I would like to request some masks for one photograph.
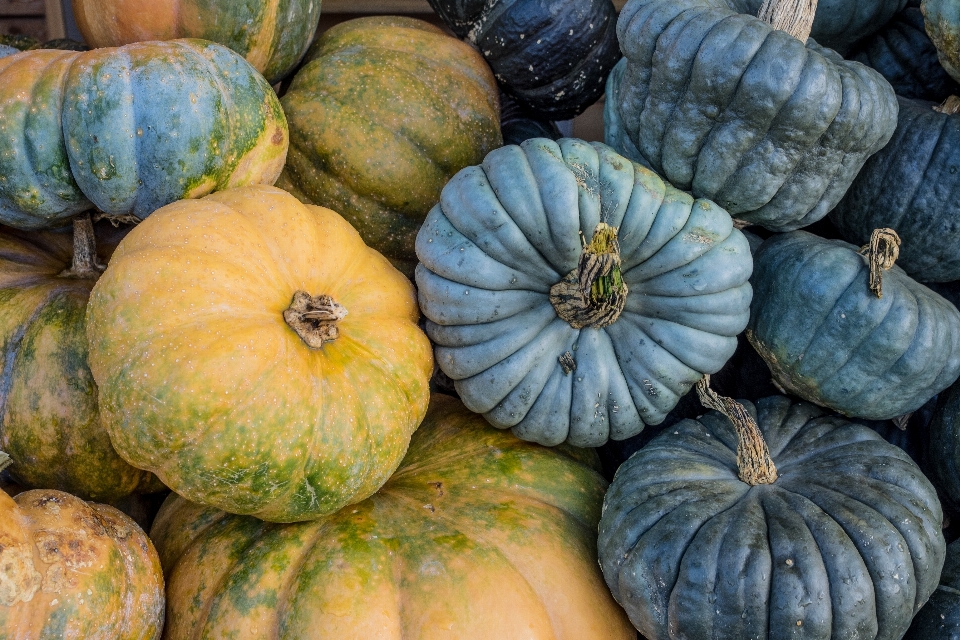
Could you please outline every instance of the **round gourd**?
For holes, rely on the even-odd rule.
[[[483,55],[503,89],[522,106],[553,120],[566,120],[582,112],[602,95],[607,75],[621,56],[616,35],[616,11],[611,0],[429,0],[430,4],[457,36],[475,46]]]
[[[164,620],[164,582],[157,553],[147,536],[131,519],[112,507],[85,502],[67,493],[45,490],[21,492],[13,499],[0,490],[0,634],[12,640],[36,640],[76,638],[86,640],[159,640]]]
[[[606,483],[596,470],[596,456],[589,451],[545,449],[492,429],[453,398],[437,395],[401,466],[385,486],[368,499],[313,522],[290,525],[269,524],[252,518],[232,516],[171,496],[156,519],[152,532],[168,579],[168,620],[164,638],[170,640],[204,637],[229,637],[240,629],[251,637],[296,640],[328,638],[341,640],[445,638],[555,640],[632,640],[636,635],[620,608],[609,597],[596,563],[596,528]]]
[[[960,256],[957,251],[960,236],[960,115],[937,112],[934,103],[899,98],[900,114],[897,129],[890,144],[867,162],[844,198],[830,214],[830,218],[846,239],[855,243],[865,243],[874,228],[886,227],[894,229],[903,240],[898,264],[916,280],[943,282],[960,280]]]
[[[167,486],[190,500],[273,521],[311,520],[369,496],[384,483],[402,459],[410,438],[426,411],[433,363],[427,338],[417,326],[418,312],[412,285],[381,256],[366,246],[351,226],[331,210],[304,205],[278,188],[256,185],[174,203],[150,216],[123,240],[91,294],[87,318],[91,370],[98,385],[101,417],[119,454],[134,466],[154,472]]]
[[[853,246],[839,240],[826,240],[800,230],[768,238],[754,256],[755,267],[751,282],[755,290],[747,336],[769,366],[775,380],[786,391],[849,416],[879,420],[890,419],[914,411],[960,376],[960,313],[950,302],[913,280],[896,265],[882,273],[882,297],[878,297],[869,260]]]
[[[777,395],[740,408],[737,425],[716,411],[674,425],[621,465],[605,498],[598,543],[600,561],[607,584],[641,633],[650,640],[714,639],[900,640],[913,616],[935,590],[945,554],[941,509],[934,489],[906,453],[867,428],[827,414],[818,407]],[[752,428],[742,417],[755,418]]]
[[[926,30],[937,49],[940,62],[949,74],[960,83],[960,6],[953,0],[924,0],[921,4]]]
[[[439,204],[431,211],[418,237],[417,291],[439,367],[452,379],[467,408],[483,414],[497,428],[511,428],[518,437],[550,445],[566,441],[578,446],[599,446],[609,439],[624,439],[641,431],[645,424],[658,424],[702,375],[718,371],[737,348],[736,335],[746,326],[751,290],[748,281],[752,266],[748,244],[727,213],[709,201],[693,199],[601,144],[571,139],[531,139],[518,146],[507,146],[488,154],[482,165],[462,170],[444,189]]]
[[[73,13],[84,40],[93,47],[115,47],[141,41],[168,40],[180,38],[199,38],[219,43],[240,54],[272,84],[278,82],[292,71],[306,52],[318,26],[321,6],[321,0],[270,0],[254,2],[235,0],[154,0],[150,2],[139,0],[73,0]]]
[[[794,230],[821,219],[836,205],[867,158],[885,145],[896,127],[897,104],[892,88],[878,73],[859,64],[849,62],[811,40],[797,38],[737,9],[727,0],[630,0],[619,14],[618,37],[627,62],[615,102],[625,132],[652,168],[676,187],[717,203],[737,219],[776,231]]]
[[[940,579],[940,583],[926,604],[915,617],[903,640],[956,640],[960,635],[960,539],[947,546],[946,559]]]
[[[88,297],[99,273],[94,268],[84,273],[69,273],[74,253],[71,234],[60,232],[22,232],[0,227],[0,344],[3,350],[3,366],[0,370],[0,448],[14,459],[10,469],[15,479],[28,487],[63,490],[86,499],[110,503],[153,484],[151,474],[130,466],[116,454],[100,421],[96,386],[87,363],[87,345],[85,315]],[[105,261],[125,231],[102,222],[98,227],[100,260]]]
[[[139,220],[169,202],[243,184],[275,181],[284,163],[288,143],[285,119],[275,94],[259,74],[239,56],[223,46],[197,40],[175,40],[80,52],[37,50],[0,58],[0,223],[24,229],[56,228],[78,213],[95,207],[108,216]]]
[[[945,507],[954,512],[960,511],[960,385],[955,384],[939,397],[933,419],[929,429],[928,452],[928,461],[931,480],[937,485]]]
[[[371,246],[381,252],[406,274],[411,276],[416,262],[414,248],[415,236],[427,212],[437,202],[441,188],[459,169],[480,162],[487,152],[501,145],[497,85],[485,62],[475,50],[423,21],[397,17],[370,17],[348,21],[326,31],[313,46],[282,101],[291,129],[291,149],[284,171],[277,184],[305,202],[329,207],[341,213]]]

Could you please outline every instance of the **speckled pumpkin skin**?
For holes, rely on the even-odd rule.
[[[150,473],[129,466],[114,450],[99,417],[96,385],[88,367],[85,313],[89,294],[96,280],[89,278],[70,278],[58,276],[71,265],[73,250],[71,233],[40,232],[28,233],[0,227],[0,420],[0,448],[14,459],[10,471],[15,479],[27,487],[63,490],[86,499],[111,503],[154,483]],[[103,222],[98,228],[99,247],[103,263],[124,233]]]
[[[290,124],[291,147],[287,163],[277,185],[309,203],[329,207],[339,212],[359,231],[364,240],[411,277],[416,261],[414,246],[416,234],[426,214],[437,201],[444,185],[458,170],[481,161],[486,153],[502,144],[499,122],[498,88],[489,68],[476,50],[422,21],[396,17],[371,17],[348,21],[328,30],[315,43],[281,102]]]
[[[419,314],[412,284],[376,252],[367,247],[353,228],[332,210],[302,204],[280,189],[258,185],[171,204],[141,223],[124,239],[92,292],[87,315],[91,370],[98,385],[102,419],[119,454],[135,466],[155,472],[168,487],[191,500],[273,521],[295,521],[315,518],[367,497],[383,484],[402,459],[411,435],[426,413],[433,362],[429,342],[417,325]],[[296,291],[331,296],[348,311],[336,340],[312,350],[282,318]]]
[[[248,63],[224,46],[197,40],[174,40],[79,52],[36,50],[0,59],[0,223],[24,229],[55,228],[79,212],[95,207],[108,215],[143,219],[159,207],[182,198],[200,197],[213,191],[251,183],[274,183],[282,168],[288,144],[286,123],[279,101],[269,85]]]
[[[924,0],[921,4],[926,30],[937,49],[941,64],[954,79],[960,82],[960,5],[954,0]]]
[[[294,68],[306,52],[317,28],[321,6],[321,0],[174,0],[73,0],[73,9],[77,25],[86,43],[93,47],[114,47],[140,41],[169,40],[179,38],[199,38],[219,43],[240,54],[272,83],[278,82]]]
[[[637,635],[604,586],[596,561],[596,539],[600,505],[606,487],[593,452],[568,448],[550,451],[491,428],[451,397],[435,395],[424,423],[414,435],[406,458],[387,484],[369,499],[314,522],[291,525],[274,525],[201,507],[174,496],[165,503],[151,531],[168,578],[168,622],[163,638],[228,637],[233,639],[330,640],[469,638],[480,640],[633,640]]]
[[[109,506],[85,502],[67,493],[47,490],[21,492],[14,500],[0,490],[0,639],[11,640],[81,639],[86,640],[155,640],[160,637],[164,618],[164,583],[156,551],[144,532],[129,517]]]

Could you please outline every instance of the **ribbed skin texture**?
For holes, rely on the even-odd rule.
[[[348,21],[326,31],[315,43],[282,101],[291,129],[291,148],[287,164],[277,184],[305,202],[332,208],[342,214],[369,244],[387,257],[411,278],[415,264],[414,239],[425,215],[437,201],[444,184],[461,168],[480,162],[486,153],[501,145],[497,84],[484,60],[475,50],[423,21],[397,17],[371,17]]]
[[[897,264],[918,281],[945,282],[960,280],[960,255],[957,251],[960,237],[960,115],[946,115],[933,110],[935,103],[899,98],[901,107],[898,127],[890,144],[868,161],[839,205],[831,212],[830,219],[848,241],[860,244],[866,243],[875,228],[892,227],[903,239]]]
[[[464,403],[499,428],[511,428],[519,437],[550,445],[566,441],[579,446],[599,446],[611,438],[621,440],[641,431],[645,424],[658,424],[703,374],[717,372],[736,349],[736,335],[746,326],[751,289],[747,281],[753,267],[748,244],[727,213],[709,201],[697,200],[667,185],[652,172],[625,160],[603,144],[570,139],[531,139],[518,146],[507,146],[490,153],[481,166],[467,168],[450,181],[418,236],[417,290],[439,366],[453,381]],[[558,316],[549,298],[550,288],[578,267],[583,240],[589,242],[600,221],[618,228],[623,278],[628,288],[625,307],[618,319],[605,328],[575,328]],[[558,359],[569,352],[576,369],[568,374]]]
[[[755,290],[747,336],[769,366],[775,379],[784,389],[818,405],[829,407],[846,415],[879,420],[888,419],[914,411],[960,376],[960,313],[952,304],[912,279],[896,266],[883,274],[882,297],[878,298],[869,290],[869,268],[866,259],[857,253],[857,248],[839,240],[826,240],[802,231],[771,237],[755,255],[755,269],[751,282]]]
[[[925,31],[923,15],[918,7],[910,7],[900,13],[882,30],[859,45],[848,58],[865,64],[881,73],[900,97],[932,101],[940,103],[951,95],[960,93],[960,88],[939,62],[936,48]]]
[[[307,51],[318,25],[322,0],[150,0],[74,0],[73,5],[74,17],[85,42],[92,47],[114,47],[142,41],[168,40],[180,38],[200,38],[221,44],[240,54],[272,83],[278,82],[291,72]]]
[[[45,490],[35,490],[18,494],[14,500],[0,490],[0,638],[7,640],[39,640],[76,638],[86,640],[159,640],[164,622],[164,582],[157,553],[147,536],[129,517],[109,506],[85,502],[67,493]]]
[[[320,520],[296,525],[275,525],[204,508],[172,495],[158,515],[152,530],[168,578],[169,620],[163,637],[167,640],[213,637],[237,640],[339,640],[457,638],[484,640],[633,640],[637,634],[607,591],[596,563],[596,528],[606,483],[598,472],[595,453],[576,449],[548,450],[494,430],[450,396],[434,396],[429,412],[401,466],[383,488],[368,499]]]
[[[750,486],[739,480],[736,464],[737,435],[729,421],[713,410],[697,420],[684,420],[664,432],[620,467],[605,498],[598,545],[601,565],[607,584],[642,634],[650,640],[714,639],[899,640],[917,611],[935,590],[945,556],[941,509],[934,488],[907,454],[869,429],[828,415],[818,407],[775,396],[759,400],[754,412],[780,476],[773,484]]]
[[[150,473],[129,466],[114,450],[99,417],[96,385],[88,367],[85,314],[87,301],[95,279],[59,277],[70,265],[73,252],[71,233],[38,232],[28,233],[0,227],[0,448],[14,460],[10,470],[15,479],[27,487],[57,489],[100,502],[115,502],[152,481]],[[122,235],[105,222],[99,229],[102,262]]]
[[[885,145],[896,127],[897,104],[892,88],[878,73],[859,64],[851,63],[811,41],[805,44],[753,17],[729,10],[723,0],[630,0],[621,12],[618,24],[619,41],[628,61],[616,101],[625,131],[650,165],[676,187],[716,202],[737,218],[776,231],[794,230],[821,219],[835,206],[867,158]]]
[[[903,640],[957,640],[960,636],[960,541],[956,541],[947,546],[946,559],[937,590],[931,596],[928,602],[915,617]]]
[[[622,58],[616,65],[608,78],[605,93],[603,121],[604,125],[604,143],[615,149],[620,154],[634,162],[649,168],[649,164],[633,143],[625,129],[616,102],[620,91],[623,75],[627,65],[627,58]]]
[[[923,0],[921,7],[924,16],[926,30],[938,51],[938,55],[942,65],[953,78],[960,83],[960,5],[953,0]]]
[[[195,40],[176,40],[93,50],[83,53],[41,50],[0,58],[0,223],[24,229],[56,228],[77,213],[93,207],[108,215],[143,219],[159,207],[179,199],[198,197],[220,189],[252,183],[274,183],[283,166],[288,144],[286,122],[278,99],[264,79],[239,56],[223,46]]]
[[[258,185],[175,203],[140,224],[123,240],[91,294],[87,318],[91,370],[98,385],[101,417],[119,454],[135,466],[155,472],[172,490],[194,501],[273,521],[295,521],[316,518],[369,496],[384,483],[403,458],[411,435],[426,413],[433,364],[429,342],[417,325],[419,315],[412,284],[376,252],[366,246],[351,226],[331,210],[304,205],[280,189]],[[309,347],[282,316],[298,290],[313,296],[329,295],[348,313],[337,324],[340,336],[316,349]]]
[[[929,450],[931,477],[940,490],[945,505],[954,512],[960,510],[960,385],[955,385],[938,398],[937,407],[930,429]]]
[[[611,0],[429,0],[430,4],[456,35],[475,45],[489,64],[502,88],[523,106],[549,119],[562,120],[571,118],[598,100],[603,92],[606,77],[621,55],[616,36],[616,11]]]

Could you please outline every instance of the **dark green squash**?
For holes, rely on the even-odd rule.
[[[927,455],[931,479],[938,488],[945,507],[954,512],[960,512],[960,384],[955,384],[949,389],[940,395],[934,417],[930,425]]]
[[[947,546],[945,563],[942,571],[939,585],[926,604],[916,616],[903,640],[957,640],[960,636],[960,539]]]
[[[560,139],[561,134],[556,124],[550,120],[529,112],[521,107],[508,95],[501,93],[500,99],[501,105],[501,112],[500,125],[504,145],[511,144],[518,145],[529,138],[548,138],[554,140]]]
[[[716,410],[672,426],[621,466],[605,498],[597,549],[606,582],[642,634],[650,640],[743,640],[751,637],[769,640],[900,640],[914,615],[935,590],[945,554],[941,509],[934,488],[907,454],[867,428],[833,416],[813,405],[774,395],[753,404],[745,402],[736,427]],[[719,401],[725,412],[735,409],[726,398]]]

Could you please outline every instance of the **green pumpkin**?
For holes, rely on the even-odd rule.
[[[935,590],[945,554],[941,510],[935,490],[908,455],[867,428],[830,415],[818,407],[776,395],[745,406],[768,445],[740,435],[748,427],[737,427],[715,410],[672,426],[620,466],[605,499],[598,544],[600,561],[607,584],[645,638],[655,640],[763,638],[769,640],[900,640],[914,615]],[[768,473],[750,475],[746,472],[759,463]],[[744,441],[762,455],[739,451]]]
[[[953,0],[924,0],[921,4],[926,30],[937,49],[940,62],[949,74],[960,83],[960,5]]]
[[[870,288],[871,270],[866,257],[855,247],[840,240],[825,240],[801,230],[768,238],[754,256],[755,268],[751,281],[755,291],[747,335],[770,368],[777,383],[788,392],[844,414],[881,421],[912,412],[960,377],[960,313],[950,302],[912,279],[896,265],[882,273],[881,298]]]
[[[748,244],[727,213],[709,201],[694,199],[604,145],[572,139],[531,139],[518,146],[506,146],[488,154],[482,165],[464,169],[448,183],[417,237],[419,299],[439,367],[452,381],[465,404],[499,428],[511,428],[517,436],[551,446],[565,441],[578,446],[599,446],[609,439],[625,439],[660,421],[704,374],[718,371],[737,348],[736,336],[746,326],[751,290],[747,281],[753,267]]]
[[[885,145],[896,127],[897,104],[892,88],[877,72],[846,60],[810,39],[805,43],[732,6],[725,0],[630,0],[621,12],[618,24],[619,41],[627,61],[614,103],[627,136],[651,167],[676,187],[717,203],[738,219],[776,231],[794,230],[820,220],[836,205],[867,158]]]

